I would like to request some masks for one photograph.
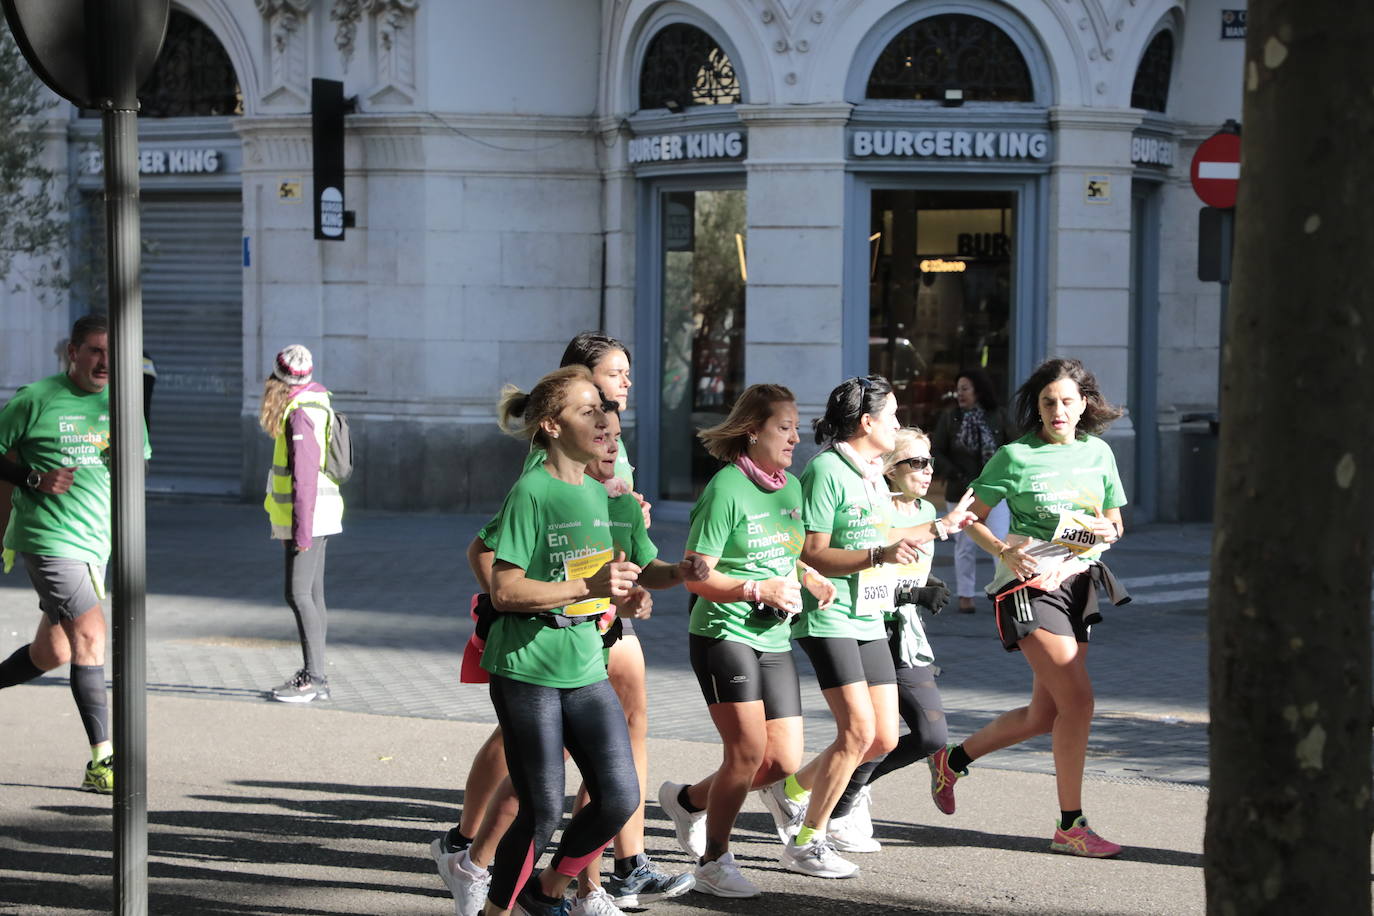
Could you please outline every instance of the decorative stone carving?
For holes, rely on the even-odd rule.
[[[360,0],[361,9],[369,14],[375,55],[375,86],[367,94],[368,102],[376,106],[411,105],[416,99],[416,54],[415,21],[419,0]]]
[[[344,71],[347,72],[355,50],[357,26],[362,14],[360,0],[334,0],[330,13],[330,20],[336,24],[336,29],[334,43],[341,56]]]
[[[308,103],[308,66],[305,22],[312,0],[255,0],[256,7],[265,20],[265,32],[267,40],[266,59],[268,63],[268,78],[262,100],[267,105],[296,105]]]

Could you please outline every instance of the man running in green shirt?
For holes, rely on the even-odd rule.
[[[70,686],[93,752],[81,788],[103,794],[113,793],[113,751],[109,733],[104,667],[106,624],[100,604],[111,538],[109,451],[110,444],[108,326],[104,315],[87,315],[74,324],[68,346],[69,370],[21,388],[0,412],[0,455],[10,456],[4,477],[23,477],[13,493],[13,507],[4,539],[4,570],[10,571],[16,554],[21,557],[37,593],[42,615],[33,640],[0,663],[0,689],[27,682],[70,661]],[[145,459],[150,454],[145,432]]]

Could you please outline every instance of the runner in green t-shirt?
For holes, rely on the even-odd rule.
[[[668,564],[654,558],[657,552],[647,536],[650,506],[633,488],[633,475],[620,434],[619,414],[628,404],[630,354],[617,339],[586,331],[572,339],[563,354],[562,365],[586,365],[611,408],[607,418],[614,439],[605,443],[606,451],[588,466],[588,472],[616,495],[609,500],[613,535],[630,560],[642,567],[638,588],[620,603],[611,629],[604,634],[609,678],[623,706],[642,790],[647,776],[647,699],[643,651],[634,630],[635,617],[648,617],[653,606],[645,589],[665,588],[681,580],[684,574],[702,575],[696,564]],[[506,774],[503,740],[499,726],[474,756],[466,783],[461,821],[430,845],[436,866],[455,897],[460,911],[482,898],[486,867],[510,819],[486,817],[492,798],[511,789],[501,783]],[[615,865],[606,889],[615,904],[629,907],[686,893],[693,886],[691,876],[661,872],[644,852],[643,804],[614,839]],[[482,591],[490,591],[489,580],[499,516],[487,523],[468,547],[468,560]],[[599,864],[592,864],[579,878],[579,898],[601,894]],[[533,442],[523,467],[526,472],[546,461],[546,450]]]
[[[605,487],[585,475],[585,468],[611,436],[600,393],[585,366],[569,366],[548,374],[527,394],[507,385],[498,412],[503,429],[547,449],[546,463],[522,475],[505,500],[499,518],[491,580],[491,602],[498,613],[489,631],[481,664],[490,674],[490,694],[500,724],[520,810],[496,849],[487,901],[502,911],[518,904],[531,914],[552,911],[574,876],[596,857],[640,804],[639,787],[623,711],[607,677],[595,620],[614,598],[625,598],[635,586],[641,569],[614,549]],[[567,747],[589,788],[590,800],[565,829],[551,863],[527,884],[531,862],[541,856],[562,816],[563,747]]]
[[[833,810],[827,828],[830,841],[841,852],[877,852],[881,847],[873,837],[867,788],[874,780],[945,748],[948,732],[942,701],[935,680],[934,655],[921,621],[921,609],[937,614],[949,599],[950,591],[940,579],[930,575],[934,543],[923,544],[915,563],[900,568],[899,588],[909,589],[910,603],[903,603],[885,614],[887,647],[896,669],[898,709],[909,730],[890,753],[859,765]],[[920,430],[909,428],[897,432],[893,451],[884,458],[884,474],[893,489],[892,517],[895,528],[928,529],[937,517],[935,506],[924,498],[932,482],[934,468],[929,437]]]
[[[1100,620],[1091,568],[1102,551],[1119,540],[1123,532],[1120,509],[1127,502],[1110,448],[1097,437],[1122,412],[1105,401],[1094,376],[1078,360],[1052,359],[1042,364],[1020,388],[1015,399],[1016,419],[1026,435],[1000,448],[971,485],[976,497],[971,508],[982,521],[993,506],[1005,499],[1013,517],[1007,540],[998,539],[981,521],[968,529],[974,541],[998,559],[997,574],[988,592],[995,595],[996,619],[1004,648],[1021,651],[1035,676],[1029,705],[1005,713],[958,745],[942,749],[929,758],[934,802],[947,815],[955,811],[954,785],[974,758],[1051,731],[1060,812],[1050,850],[1093,858],[1115,856],[1122,848],[1096,835],[1082,815],[1082,778],[1093,709],[1092,686],[1085,664],[1091,625]]]
[[[962,506],[944,520],[913,529],[897,529],[893,523],[889,490],[881,458],[895,447],[897,404],[890,384],[880,376],[850,378],[830,392],[824,416],[814,423],[816,442],[828,446],[809,463],[802,480],[806,534],[801,557],[835,586],[838,598],[826,609],[806,601],[804,613],[793,622],[792,633],[812,662],[821,691],[837,722],[835,740],[805,767],[759,792],[785,844],[780,861],[789,870],[820,877],[841,878],[856,875],[859,867],[841,857],[826,837],[830,814],[858,765],[892,750],[897,741],[898,707],[895,670],[886,639],[884,613],[891,610],[897,572],[890,564],[914,564],[923,544],[973,521]]]
[[[801,492],[797,479],[786,472],[799,439],[797,410],[792,393],[778,385],[753,385],[744,391],[723,423],[698,433],[709,454],[728,465],[711,479],[692,511],[687,550],[703,558],[713,571],[706,579],[687,585],[695,597],[689,627],[690,660],[724,747],[724,761],[714,773],[691,786],[667,781],[659,789],[659,803],[673,820],[678,841],[700,863],[695,872],[697,890],[722,897],[754,897],[761,892],[740,871],[728,847],[732,828],[749,790],[782,777],[799,763],[802,750],[802,725],[799,683],[790,650],[788,620],[801,610],[802,587],[824,608],[835,598],[833,585],[798,561],[802,543]]]
[[[109,795],[113,789],[113,753],[109,730],[104,668],[106,624],[100,605],[111,538],[109,453],[110,435],[108,325],[103,315],[87,315],[74,324],[67,348],[68,371],[21,388],[0,412],[0,455],[10,454],[24,483],[13,491],[12,509],[4,536],[4,569],[9,572],[16,554],[22,557],[43,612],[33,639],[0,663],[0,689],[31,681],[48,671],[70,662],[71,689],[93,752],[81,788]],[[144,429],[144,458],[151,454]]]

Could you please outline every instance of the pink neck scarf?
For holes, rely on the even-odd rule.
[[[787,482],[787,476],[786,471],[781,469],[775,472],[771,473],[765,471],[745,454],[741,454],[734,462],[735,466],[741,470],[750,480],[762,489],[769,492],[780,490]]]
[[[860,475],[866,484],[886,486],[883,481],[883,462],[881,458],[865,459],[847,442],[835,442],[834,447],[855,469]]]

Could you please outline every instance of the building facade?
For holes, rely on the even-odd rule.
[[[769,380],[794,389],[804,418],[819,415],[829,390],[844,377],[874,370],[895,381],[904,422],[928,427],[947,404],[960,367],[984,366],[1005,397],[1047,355],[1082,357],[1128,414],[1109,432],[1139,518],[1198,518],[1207,442],[1190,419],[1216,407],[1219,287],[1196,280],[1198,203],[1187,182],[1192,149],[1239,113],[1243,43],[1226,36],[1221,3],[1172,0],[515,0],[499,3],[446,0],[181,0],[141,118],[147,348],[159,366],[150,485],[161,490],[254,496],[268,464],[255,408],[273,353],[288,342],[305,343],[352,424],[359,454],[351,504],[400,509],[491,508],[518,470],[519,447],[495,430],[492,407],[502,383],[532,384],[578,330],[601,328],[631,344],[635,385],[627,427],[640,487],[653,499],[692,499],[713,468],[692,433],[721,416],[744,385]],[[358,110],[346,118],[346,206],[357,218],[341,242],[313,238],[310,78],[341,79]],[[71,315],[101,304],[98,284],[77,284],[59,308],[13,297],[0,322],[7,343],[0,395],[43,373]],[[98,121],[73,110],[49,126],[55,159],[69,163],[75,266],[90,260],[100,245]]]

